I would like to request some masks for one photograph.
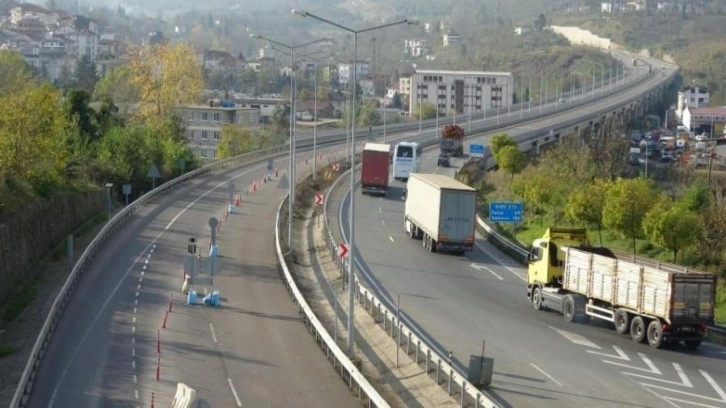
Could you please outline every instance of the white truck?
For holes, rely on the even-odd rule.
[[[452,178],[437,174],[412,173],[408,179],[405,200],[404,223],[405,230],[412,239],[421,239],[424,248],[432,252],[452,252],[460,254],[473,249],[475,238],[476,216],[476,190]]]
[[[562,312],[566,322],[584,321],[591,317],[612,323],[619,334],[629,334],[634,342],[648,342],[651,347],[659,348],[668,343],[684,342],[686,347],[696,349],[704,338],[707,325],[713,324],[715,298],[716,276],[708,272],[688,269],[669,264],[641,258],[632,259],[603,247],[592,247],[587,244],[587,238],[585,229],[549,228],[543,237],[534,241],[529,257],[528,280],[528,296],[536,311],[545,308]]]

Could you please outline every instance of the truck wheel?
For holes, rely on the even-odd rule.
[[[629,333],[630,327],[630,314],[625,310],[620,308],[616,310],[614,316],[614,322],[615,328],[618,334],[625,335]]]
[[[566,295],[563,303],[562,310],[563,316],[566,322],[573,322],[575,318],[576,314],[575,307],[575,302],[572,295]]]
[[[630,326],[630,330],[631,338],[634,342],[639,343],[645,341],[646,337],[646,326],[644,320],[641,316],[635,316],[632,320]]]
[[[685,345],[688,349],[693,350],[697,349],[700,345],[702,341],[703,340],[697,339],[699,340],[686,340],[684,341]]]
[[[542,297],[541,290],[538,286],[533,289],[532,296],[532,301],[534,309],[538,311],[542,309]]]
[[[655,319],[656,320],[651,321],[647,329],[647,340],[650,346],[657,349],[661,347],[664,343],[663,336],[663,329],[661,324],[659,320]]]

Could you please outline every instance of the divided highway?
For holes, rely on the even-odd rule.
[[[491,396],[506,406],[571,407],[640,406],[647,407],[676,406],[726,407],[726,349],[706,343],[695,353],[682,350],[655,350],[619,335],[604,324],[575,325],[566,323],[559,313],[536,312],[526,297],[526,270],[480,237],[475,250],[463,257],[426,252],[419,240],[411,240],[403,229],[403,203],[399,193],[405,184],[393,181],[392,190],[386,198],[363,196],[358,189],[356,242],[359,256],[356,261],[360,269],[367,271],[385,291],[390,300],[401,294],[401,308],[445,351],[451,350],[462,366],[468,364],[469,356],[481,354],[482,341],[486,340],[486,354],[495,359]],[[572,111],[528,125],[515,126],[502,130],[515,137],[536,128],[545,129],[580,113]],[[436,149],[431,149],[424,157],[421,171],[453,175],[454,169],[436,168]],[[340,206],[340,214],[348,214],[349,194]],[[602,101],[586,109],[596,111],[613,102]],[[468,141],[487,144],[490,135]],[[341,222],[341,229],[348,235],[348,222]],[[634,92],[617,97],[624,100]],[[454,160],[453,166],[459,166],[462,161]]]
[[[193,181],[144,208],[106,244],[82,279],[57,326],[34,384],[29,406],[38,407],[88,406],[93,407],[149,405],[153,394],[157,405],[169,405],[177,381],[184,382],[197,389],[202,400],[211,406],[353,406],[357,403],[347,388],[334,373],[307,334],[279,276],[273,256],[271,227],[274,223],[275,204],[284,194],[277,178],[249,196],[243,196],[240,214],[232,214],[224,221],[219,236],[222,274],[214,280],[224,300],[221,309],[185,306],[181,294],[181,264],[189,236],[199,237],[200,250],[205,248],[209,234],[208,219],[212,216],[222,217],[229,196],[228,184],[234,182],[237,192],[243,192],[254,182],[259,183],[267,162],[247,165]],[[174,296],[166,327],[161,329],[172,291]],[[298,174],[311,167],[300,157]],[[274,160],[276,168],[286,168],[285,157]],[[411,132],[394,137],[412,139]]]

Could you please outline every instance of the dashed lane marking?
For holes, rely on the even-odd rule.
[[[234,397],[236,403],[238,407],[242,407],[242,404],[237,392],[230,378],[227,378],[228,383]]]
[[[553,382],[560,386],[561,388],[563,385],[563,384],[548,373],[541,368],[534,364],[535,363],[530,363],[532,367],[539,371],[541,373]]]

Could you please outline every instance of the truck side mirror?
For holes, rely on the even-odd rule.
[[[402,200],[405,201],[406,201],[407,195],[407,189],[403,189],[402,196]]]

